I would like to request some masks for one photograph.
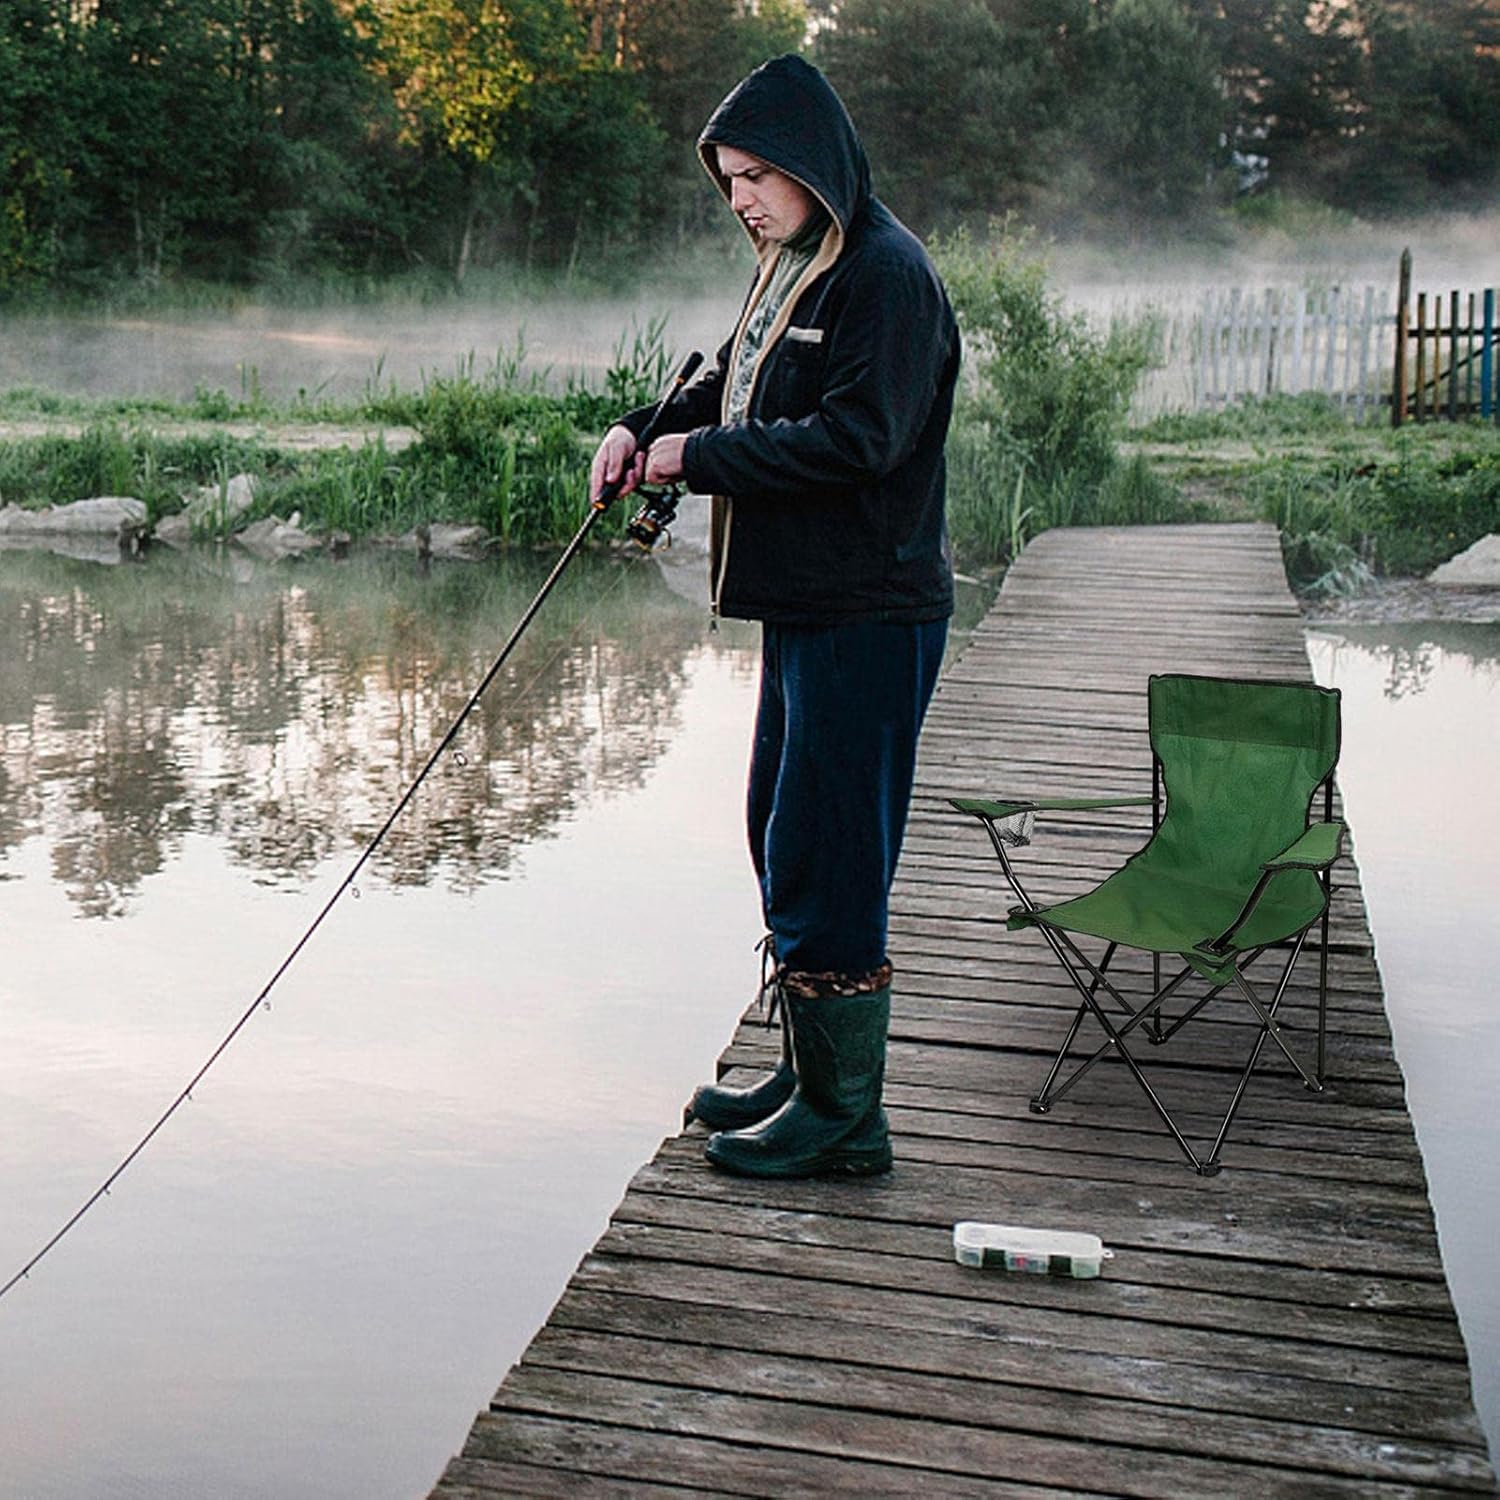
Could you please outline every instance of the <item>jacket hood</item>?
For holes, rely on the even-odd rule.
[[[731,192],[729,180],[720,173],[714,148],[722,144],[750,153],[800,181],[820,198],[836,221],[840,237],[846,234],[855,215],[871,196],[870,168],[862,143],[840,98],[820,71],[800,57],[789,54],[768,61],[745,78],[718,106],[699,137],[698,150],[704,165],[727,201]]]

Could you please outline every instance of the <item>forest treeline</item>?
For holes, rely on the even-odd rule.
[[[823,67],[843,94],[869,145],[881,194],[922,234],[1013,213],[1062,233],[1211,228],[1234,206],[1294,197],[1364,214],[1478,206],[1500,165],[1500,0],[57,0],[6,0],[0,8],[0,293],[191,279],[265,286],[306,277],[380,278],[421,267],[458,282],[475,266],[593,267],[669,260],[724,220],[692,150],[701,123],[733,81],[770,55],[799,49]]]

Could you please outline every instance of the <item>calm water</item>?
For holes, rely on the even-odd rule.
[[[1495,998],[1496,897],[1500,890],[1500,625],[1422,625],[1350,628],[1313,632],[1308,642],[1317,680],[1343,691],[1344,742],[1339,775],[1350,819],[1400,1063],[1435,1205],[1443,1256],[1470,1354],[1476,1401],[1494,1453],[1500,1456],[1500,1295],[1495,1274],[1495,1247],[1500,1241],[1500,1156],[1496,1152],[1495,1101],[1500,1075],[1500,1009]]]
[[[739,817],[754,686],[753,635],[705,632],[705,619],[641,567],[581,559],[448,762],[215,1072],[115,1190],[0,1308],[0,1495],[34,1497],[403,1496],[426,1491],[546,1312],[727,1038],[753,983],[759,926]],[[469,692],[540,577],[541,564],[418,573],[410,560],[332,565],[236,581],[174,556],[110,569],[40,556],[0,553],[0,930],[0,1279],[8,1278],[82,1201],[193,1073],[330,893]]]

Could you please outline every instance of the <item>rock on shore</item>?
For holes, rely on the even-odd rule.
[[[0,537],[20,539],[50,537],[103,539],[116,542],[122,551],[135,551],[147,530],[147,508],[144,502],[132,497],[97,497],[39,510],[27,510],[12,504],[0,511]]]
[[[199,487],[185,496],[186,504],[182,512],[159,519],[154,531],[154,539],[176,546],[184,545],[206,530],[227,531],[253,504],[258,483],[253,475],[239,473],[228,479],[224,486],[212,485]]]
[[[299,514],[295,513],[289,520],[283,521],[275,517],[267,517],[252,523],[234,534],[233,541],[257,557],[267,561],[278,561],[317,550],[322,546],[321,542],[301,529]]]
[[[1475,542],[1468,548],[1434,569],[1429,575],[1429,581],[1442,587],[1500,589],[1500,534],[1491,533]]]

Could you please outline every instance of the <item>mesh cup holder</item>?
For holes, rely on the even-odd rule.
[[[1030,844],[1035,824],[1035,811],[1028,810],[1015,813],[1007,817],[994,820],[993,824],[996,834],[1002,843],[1010,847],[1022,847]]]

